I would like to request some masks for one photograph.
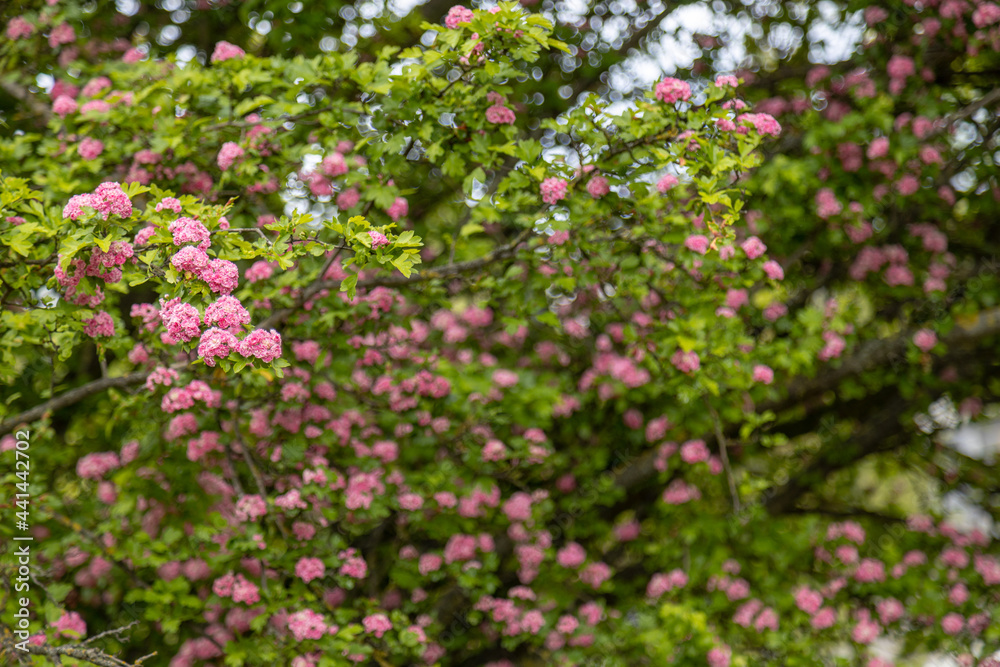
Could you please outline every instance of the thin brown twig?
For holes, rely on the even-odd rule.
[[[741,506],[739,495],[734,476],[728,456],[728,444],[722,428],[721,421],[717,412],[706,397],[702,397],[712,419],[717,442],[720,450],[720,456],[726,476],[735,514],[740,512]]]

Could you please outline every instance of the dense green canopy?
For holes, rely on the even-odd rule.
[[[923,665],[932,657],[985,666],[1000,643],[997,438],[1000,272],[1000,4],[978,0],[863,2],[508,2],[474,5],[179,0],[98,2],[0,4],[0,353],[4,562],[0,644],[11,664],[256,665]]]

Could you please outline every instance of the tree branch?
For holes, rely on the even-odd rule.
[[[128,375],[99,379],[71,390],[49,400],[42,404],[16,415],[0,424],[0,436],[10,433],[17,427],[38,420],[48,413],[77,403],[92,395],[100,393],[108,389],[128,387],[145,382],[149,372],[137,372]]]
[[[87,648],[80,644],[73,644],[60,646],[36,645],[29,643],[25,645],[28,654],[46,656],[54,659],[58,665],[62,657],[72,658],[85,661],[101,667],[141,667],[144,660],[153,657],[156,653],[151,654],[140,659],[133,663],[126,662],[108,654],[98,648]],[[23,652],[15,648],[15,642],[12,638],[0,642],[0,648],[3,648],[5,653],[18,651]]]

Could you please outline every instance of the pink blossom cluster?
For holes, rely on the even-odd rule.
[[[90,208],[100,213],[106,221],[111,213],[125,219],[132,216],[132,205],[130,199],[118,183],[105,182],[98,186],[92,194],[73,195],[63,210],[63,217],[74,221],[84,214],[84,208]]]
[[[542,200],[546,203],[554,204],[566,197],[568,185],[566,181],[560,178],[553,177],[542,180],[541,187]]]
[[[86,455],[78,461],[76,469],[78,476],[85,479],[98,480],[110,471],[118,468],[121,463],[117,454],[113,452],[101,452]]]
[[[658,598],[675,588],[680,588],[686,586],[688,582],[688,577],[684,571],[680,569],[675,569],[668,573],[660,573],[654,574],[647,585],[646,596],[652,598]]]
[[[472,10],[460,5],[457,5],[450,8],[445,18],[445,26],[450,29],[456,29],[461,25],[471,23],[474,19],[474,14]]]
[[[239,158],[243,157],[245,153],[244,149],[234,142],[225,142],[221,148],[217,157],[217,164],[222,171],[227,171]]]
[[[226,41],[219,41],[215,46],[211,58],[211,63],[221,62],[232,59],[239,59],[246,55],[244,50]]]
[[[655,98],[666,104],[672,104],[679,101],[687,101],[691,96],[691,90],[689,84],[681,80],[672,77],[668,77],[657,83],[655,90]]]
[[[57,630],[59,635],[76,639],[81,639],[86,636],[87,632],[86,624],[78,612],[64,612],[59,618],[51,624],[54,629]]]
[[[17,16],[10,19],[7,26],[6,34],[9,40],[16,40],[31,36],[35,29],[32,24],[22,17]]]

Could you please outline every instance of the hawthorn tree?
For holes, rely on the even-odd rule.
[[[993,521],[1000,509],[993,455],[949,446],[950,428],[997,417],[1000,271],[998,144],[1000,5],[976,0],[798,2],[553,2],[465,6],[186,0],[104,3],[7,3],[0,52],[0,349],[4,562],[3,649],[10,664],[235,665],[916,665],[940,655],[961,666],[996,664],[1000,565]],[[674,69],[646,81],[642,73],[663,59]]]

